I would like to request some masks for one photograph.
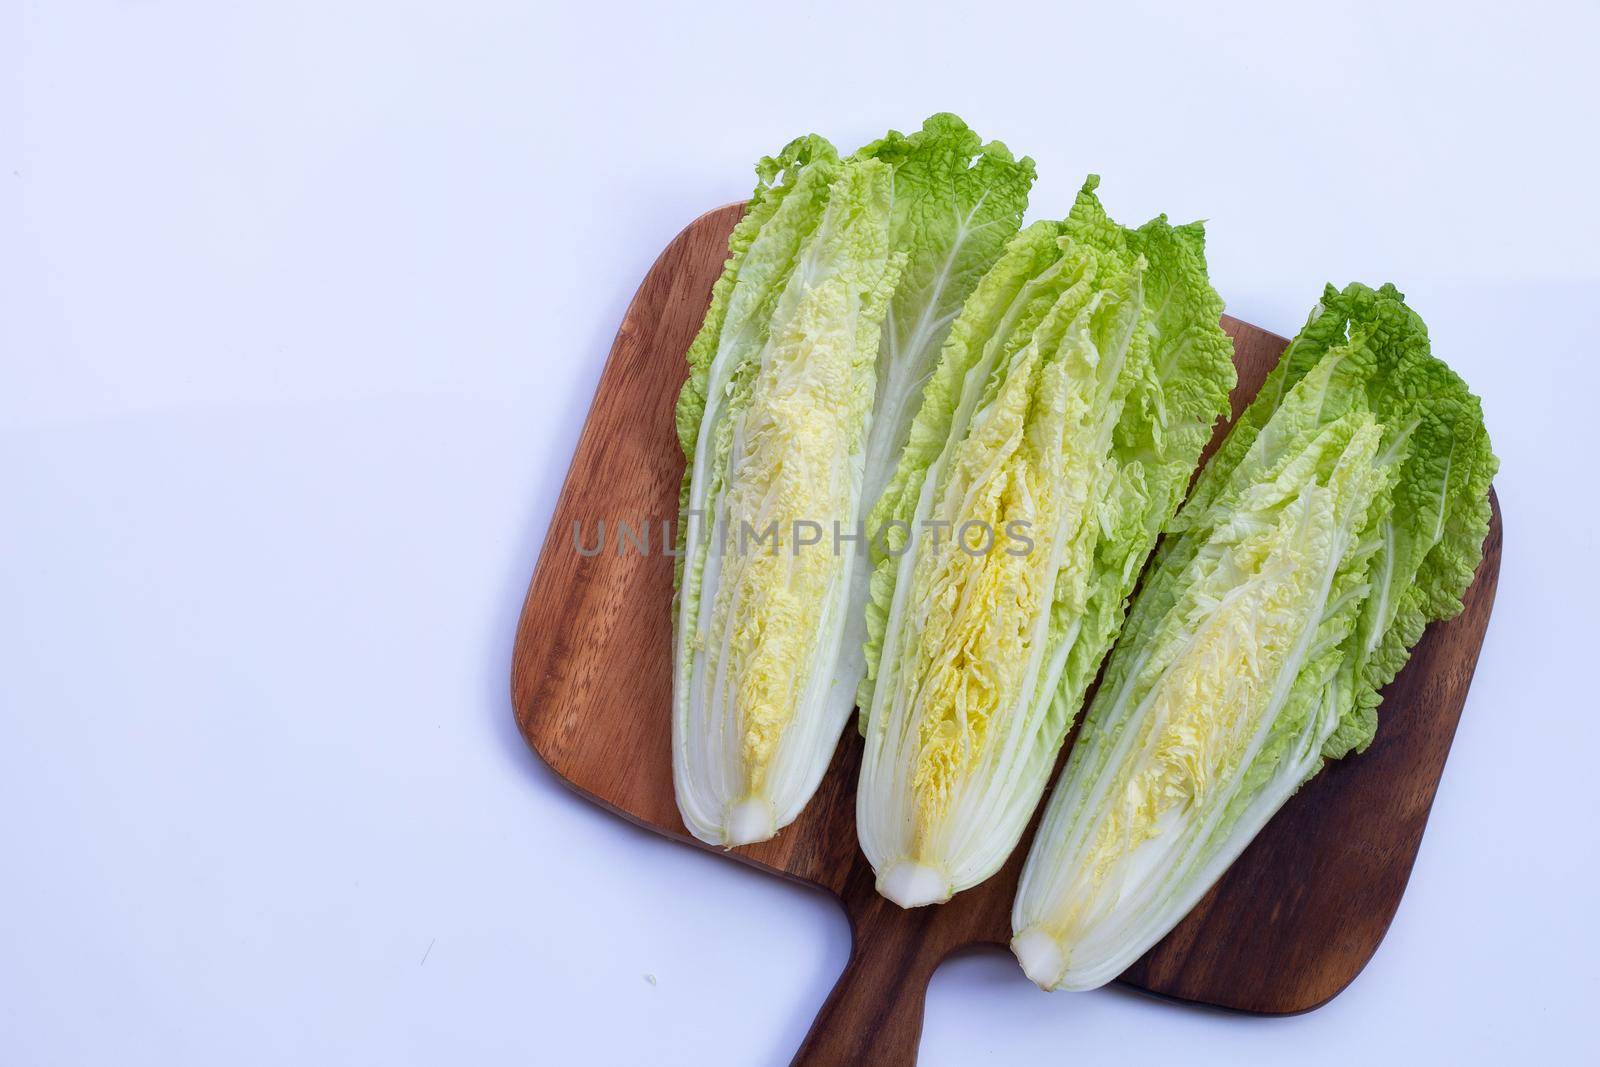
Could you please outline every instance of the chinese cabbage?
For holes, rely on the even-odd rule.
[[[1234,380],[1230,344],[1218,325],[1221,303],[1205,278],[1200,226],[1171,227],[1162,217],[1135,231],[1111,222],[1095,197],[1091,177],[1066,221],[1035,223],[1017,236],[968,300],[941,354],[894,477],[873,512],[871,526],[905,535],[879,552],[868,607],[868,678],[861,687],[866,745],[857,797],[858,834],[884,895],[906,907],[942,901],[997,871],[1021,835],[1093,672],[1115,636],[1131,586],[1164,523],[1175,509]],[[988,531],[986,551],[962,539],[970,530]]]
[[[1396,290],[1353,285],[1341,292],[1331,288],[1202,474],[1157,554],[1049,805],[1024,870],[1013,912],[1013,948],[1028,975],[1044,988],[1089,989],[1111,980],[1175,925],[1278,809],[1329,758],[1365,747],[1372,737],[1380,689],[1403,663],[1426,621],[1455,614],[1479,557],[1488,519],[1487,485],[1495,469],[1477,400],[1444,364],[1430,355],[1425,327]]]

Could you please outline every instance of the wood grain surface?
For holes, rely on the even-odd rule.
[[[578,793],[643,826],[712,852],[687,833],[674,803],[670,755],[672,559],[660,549],[663,525],[674,521],[684,463],[674,432],[673,405],[686,372],[683,355],[700,323],[742,205],[733,203],[696,219],[666,248],[644,279],[616,336],[534,573],[516,636],[511,693],[520,730],[532,749]],[[1496,502],[1484,559],[1459,617],[1429,627],[1407,667],[1385,691],[1376,739],[1366,753],[1332,764],[1287,804],[1186,919],[1121,977],[1123,983],[1161,996],[1261,1014],[1303,1013],[1330,1000],[1357,975],[1380,943],[1404,891],[1468,688],[1494,598],[1501,550],[1501,516]],[[904,911],[875,895],[871,870],[856,846],[853,795],[862,742],[851,726],[816,796],[798,820],[769,842],[723,852],[732,859],[835,892],[851,919],[853,943],[849,962],[796,1057],[797,1064],[914,1063],[927,982],[941,960],[964,945],[1008,943],[1010,907],[1032,828],[1001,873],[941,906]],[[1240,382],[1231,399],[1236,416],[1281,354],[1285,339],[1225,316],[1222,325],[1234,341]],[[650,552],[616,551],[613,522],[650,523]],[[575,525],[590,547],[599,521],[607,522],[605,550],[589,557],[576,550]]]

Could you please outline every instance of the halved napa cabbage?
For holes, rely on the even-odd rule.
[[[910,137],[893,133],[844,160],[818,136],[798,140],[758,167],[759,185],[730,240],[730,255],[688,359],[691,371],[677,404],[678,433],[688,462],[683,488],[675,635],[673,740],[675,790],[685,825],[702,841],[729,846],[763,840],[794,819],[816,789],[851,710],[861,672],[862,606],[865,592],[858,526],[871,496],[886,481],[936,350],[961,302],[1019,225],[1033,173],[1031,160],[1015,160],[1002,144],[985,144],[955,116],[937,115]]]
[[[1331,289],[1211,462],[1173,523],[1133,609],[1033,845],[1015,902],[1013,947],[1029,976],[1044,988],[1089,989],[1113,979],[1181,919],[1285,801],[1330,758],[1363,748],[1372,740],[1379,689],[1396,674],[1428,620],[1453,616],[1475,570],[1488,523],[1487,488],[1495,468],[1478,402],[1454,373],[1430,354],[1425,328],[1394,288],[1353,285],[1341,292]]]
[[[1111,222],[1097,201],[1091,177],[1066,221],[1037,223],[1020,233],[968,300],[941,354],[897,469],[869,524],[884,531],[868,603],[868,676],[861,688],[865,750],[857,798],[859,838],[884,895],[906,907],[941,901],[997,871],[1020,837],[1097,665],[1117,633],[1129,592],[1164,522],[1173,514],[1234,382],[1230,343],[1218,326],[1221,302],[1206,280],[1201,226],[1172,227],[1161,217],[1134,231]]]

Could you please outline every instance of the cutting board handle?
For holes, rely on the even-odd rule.
[[[954,947],[942,933],[937,906],[905,910],[876,894],[871,868],[858,856],[842,899],[851,921],[852,947],[848,963],[816,1017],[792,1062],[795,1067],[835,1067],[860,1064],[876,1067],[911,1067],[916,1063],[928,984],[936,967]]]

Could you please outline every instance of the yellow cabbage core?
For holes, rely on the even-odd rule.
[[[1000,726],[996,720],[1021,700],[1054,596],[1057,574],[1050,564],[1064,516],[1081,514],[1091,478],[1073,475],[1065,431],[1090,419],[1087,391],[1069,391],[1067,359],[1043,363],[1036,347],[1025,349],[954,455],[936,515],[949,524],[938,529],[944,543],[934,551],[931,531],[918,531],[924,539],[913,573],[913,600],[925,612],[903,681],[917,725],[917,759],[912,783],[917,813],[913,848],[920,853],[962,781],[973,771]],[[1024,531],[1032,547],[1010,537],[1013,529]]]
[[[857,310],[851,286],[836,277],[809,290],[800,309],[778,336],[752,384],[749,402],[736,429],[723,554],[724,578],[713,617],[729,630],[712,636],[722,647],[716,686],[734,705],[747,794],[759,794],[782,734],[794,716],[817,651],[830,589],[839,577],[849,545],[834,553],[831,521],[850,515],[853,490],[852,455],[858,451],[872,390],[854,342]],[[797,524],[804,541],[817,536],[812,522],[822,529],[820,542],[796,545]]]
[[[1092,916],[1116,903],[1102,895],[1138,847],[1209,808],[1215,791],[1238,777],[1271,705],[1275,691],[1318,604],[1322,566],[1307,546],[1325,544],[1327,539],[1299,537],[1292,520],[1235,545],[1210,573],[1229,590],[1220,601],[1195,611],[1208,611],[1150,692],[1131,755],[1110,785],[1087,862],[1078,868],[1090,877],[1065,894],[1066,907],[1051,927],[1070,944]]]

